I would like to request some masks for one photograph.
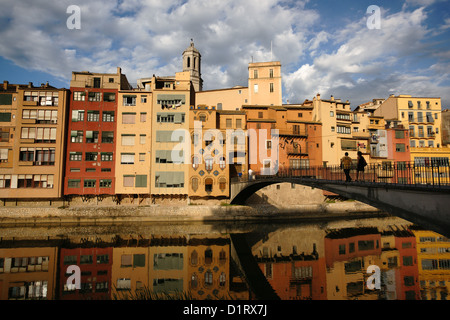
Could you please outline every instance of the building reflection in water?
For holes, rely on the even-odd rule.
[[[253,295],[245,280],[246,274],[231,257],[232,242],[229,235],[211,232],[203,234],[157,235],[134,235],[130,236],[108,235],[86,238],[79,236],[40,239],[10,238],[2,237],[0,244],[0,300],[52,299],[67,300],[102,299],[159,299],[170,296],[181,299],[201,300],[208,299],[252,299]],[[281,300],[375,300],[379,299],[394,300],[420,299],[425,300],[447,300],[450,280],[450,241],[436,233],[413,226],[379,226],[327,227],[312,225],[294,226],[275,228],[269,232],[250,232],[245,235],[258,267]],[[381,269],[381,290],[371,290],[367,288],[367,280],[371,275],[365,271],[373,264]],[[81,290],[67,283],[68,276],[67,269],[71,265],[78,265],[81,271]]]

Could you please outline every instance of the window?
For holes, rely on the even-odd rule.
[[[257,79],[258,77],[258,70],[254,70],[254,79]]]
[[[220,178],[219,181],[219,188],[222,192],[225,191],[226,187],[226,179],[224,178]]]
[[[131,175],[124,175],[123,178],[123,187],[134,187],[134,184],[135,176]]]
[[[340,244],[338,250],[340,251],[338,251],[340,255],[342,255],[346,253],[346,245],[344,244]]]
[[[87,188],[95,188],[96,184],[96,180],[94,179],[85,179],[84,182],[84,187]]]
[[[111,188],[112,184],[112,180],[110,179],[100,179],[100,180],[99,184],[100,188]]]
[[[85,161],[97,161],[97,159],[98,153],[96,152],[86,152],[85,155]]]
[[[68,179],[68,188],[80,188],[81,182],[81,180],[79,179]]]
[[[11,113],[9,112],[0,112],[0,122],[10,122],[11,120]],[[23,109],[23,113],[26,113],[28,111],[28,114],[30,110],[24,110]],[[25,119],[24,116],[23,118]]]
[[[69,157],[70,161],[81,161],[82,159],[82,152],[70,152]]]
[[[141,134],[140,137],[140,144],[145,144],[146,142],[146,135],[145,134]]]
[[[135,135],[133,134],[122,134],[121,137],[121,145],[124,146],[134,146],[135,144]]]
[[[274,74],[273,69],[269,69],[269,78],[273,78],[274,76]]]
[[[232,128],[232,119],[226,119],[226,128]]]
[[[135,124],[136,113],[122,113],[122,124]]]
[[[417,112],[417,121],[419,122],[423,122],[423,113],[421,112]]]
[[[266,148],[267,150],[271,149],[272,145],[272,140],[266,140]]]
[[[226,161],[224,157],[221,157],[219,161],[219,165],[220,169],[225,169],[226,167]]]
[[[211,178],[207,178],[205,181],[205,191],[208,192],[212,192],[213,188],[213,179]]]
[[[242,120],[240,119],[236,119],[236,127],[237,129],[241,129],[242,127]]]
[[[93,102],[99,102],[101,99],[101,93],[99,92],[89,92],[88,95],[88,101]]]
[[[147,175],[136,175],[135,180],[135,187],[147,187]]]
[[[115,117],[114,111],[103,111],[102,118],[103,122],[114,122],[114,115]]]
[[[194,192],[196,192],[198,189],[198,178],[195,178],[195,177],[191,179],[191,187]]]
[[[209,159],[205,159],[205,168],[207,171],[211,171],[213,168],[213,159],[211,158],[207,158]]]
[[[103,100],[106,102],[114,102],[116,100],[115,97],[115,93],[109,92],[104,92],[103,95]]]
[[[101,161],[113,161],[113,152],[102,152],[101,155]]]
[[[99,133],[98,131],[86,131],[86,143],[98,143],[98,139]]]
[[[258,117],[259,119],[263,118],[263,112],[258,112]]]
[[[405,152],[405,144],[396,144],[396,152]]]
[[[136,96],[134,95],[124,95],[123,98],[123,106],[135,106],[136,104]]]
[[[87,111],[87,121],[92,122],[99,121],[99,111]]]
[[[254,93],[258,93],[258,84],[254,84]]]
[[[405,133],[404,131],[396,130],[395,133],[395,138],[397,139],[401,139],[405,138]]]
[[[145,161],[145,153],[139,153],[139,161],[141,162]]]
[[[73,95],[73,100],[76,101],[85,101],[85,96],[86,96],[85,92],[74,92]]]
[[[140,115],[140,122],[146,122],[147,113],[145,112],[141,112]]]
[[[134,158],[135,154],[133,153],[121,153],[121,164],[134,164]]]
[[[141,103],[146,103],[147,101],[147,96],[145,95],[141,95]]]
[[[145,267],[145,254],[134,254],[133,257],[133,267]]]
[[[274,84],[272,83],[270,83],[270,90],[269,88],[271,94],[272,93],[274,92]]]
[[[113,143],[114,141],[114,132],[112,131],[103,131],[102,134],[102,143]]]
[[[101,82],[101,78],[97,77],[94,77],[93,82],[93,87],[96,88],[100,88]]]

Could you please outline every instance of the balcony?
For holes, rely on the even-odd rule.
[[[288,146],[286,150],[287,154],[290,155],[294,155],[307,156],[308,154],[306,148],[303,149],[299,146],[296,148],[292,146]]]
[[[305,139],[308,135],[306,131],[307,130],[300,130],[292,129],[290,130],[278,130],[279,132],[279,136],[290,136],[305,137]]]

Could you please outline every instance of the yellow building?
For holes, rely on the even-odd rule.
[[[448,293],[450,290],[450,240],[434,232],[425,230],[412,230],[416,238],[417,244],[417,254],[419,273],[419,281],[421,296],[421,300],[448,300]]]
[[[188,247],[188,274],[189,280],[188,289],[192,299],[230,299],[230,239],[226,237],[209,238],[195,235],[189,240]]]
[[[148,197],[151,192],[150,184],[151,166],[151,158],[153,154],[151,152],[152,132],[151,128],[152,118],[152,92],[141,90],[128,90],[126,91],[119,91],[118,96],[117,116],[116,147],[116,155],[117,155],[115,172],[116,178],[115,193],[121,195],[139,195],[139,197]]]
[[[214,106],[218,110],[239,110],[244,105],[261,105],[282,106],[281,62],[278,61],[267,62],[249,63],[248,70],[248,87],[237,86],[230,88],[210,90],[206,91],[196,92],[196,106],[203,105]]]
[[[213,106],[218,110],[240,110],[241,106],[248,103],[248,87],[237,86],[236,87],[224,89],[209,90],[198,92],[196,92],[195,102],[197,106],[202,105]]]
[[[66,116],[68,91],[64,89],[58,89],[47,84],[43,84],[39,87],[34,87],[31,83],[27,85],[10,85],[5,81],[0,96],[0,123],[1,129],[0,152],[0,198],[26,198],[57,199],[61,197],[63,192],[64,150],[66,130]]]
[[[414,164],[415,169],[414,172],[415,183],[438,184],[450,184],[450,167],[449,163],[450,155],[450,147],[445,147],[435,148],[429,147],[425,148],[411,147],[410,152],[411,160]]]
[[[249,86],[248,95],[248,104],[253,105],[265,105],[280,106],[282,103],[282,94],[281,71],[281,63],[277,60],[272,62],[267,62],[249,63],[248,69],[249,71],[248,88]]]
[[[125,299],[135,295],[137,291],[141,289],[150,288],[149,275],[150,265],[154,264],[153,263],[149,256],[149,247],[124,247],[114,247],[112,258],[113,260],[111,274],[111,292],[112,298]]]
[[[229,191],[230,179],[236,176],[240,173],[246,172],[247,166],[246,148],[247,142],[245,134],[245,112],[241,111],[221,111],[205,106],[199,106],[196,108],[192,107],[190,111],[190,132],[192,144],[191,153],[191,164],[189,172],[189,197],[194,198],[221,197],[225,198],[229,197]]]
[[[441,99],[430,97],[414,97],[410,95],[402,95],[396,96],[392,95],[387,99],[375,110],[374,115],[383,117],[386,120],[399,120],[404,127],[409,129],[410,133],[410,144],[411,148],[420,147],[425,147],[438,148],[442,146],[441,123]]]
[[[319,93],[313,99],[313,121],[322,122],[322,156],[323,164],[328,165],[340,165],[340,159],[344,156],[345,152],[348,152],[351,158],[356,159],[357,155],[357,140],[353,138],[352,131],[353,116],[348,99],[345,103],[339,99],[335,99],[332,95],[330,99],[322,99]]]
[[[52,300],[55,296],[57,263],[58,257],[58,247],[31,247],[27,248],[0,248],[0,300]]]
[[[167,294],[181,294],[186,295],[188,292],[188,248],[185,241],[181,241],[176,245],[173,244],[170,238],[163,238],[158,239],[159,244],[156,246],[153,245],[149,247],[149,257],[151,262],[149,270],[149,281],[150,289],[153,293],[166,295]]]

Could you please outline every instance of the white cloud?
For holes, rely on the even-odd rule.
[[[382,15],[383,19],[380,30],[370,30],[365,27],[365,19],[348,25],[332,35],[322,35],[322,39],[318,38],[318,43],[333,38],[338,46],[335,51],[322,53],[314,57],[312,63],[302,66],[297,71],[284,75],[284,85],[286,89],[286,97],[291,101],[302,101],[306,98],[311,99],[318,91],[325,96],[333,95],[344,100],[351,99],[352,106],[377,97],[388,97],[390,89],[394,89],[398,94],[420,94],[425,96],[439,94],[443,97],[447,97],[448,87],[440,87],[436,73],[426,69],[423,74],[417,74],[412,63],[417,59],[416,55],[429,49],[424,41],[430,32],[424,24],[427,15],[423,7],[412,11],[403,11],[396,13]],[[444,72],[443,78],[448,79],[449,72],[440,67],[440,72]],[[310,48],[315,49],[315,43],[311,42]]]

